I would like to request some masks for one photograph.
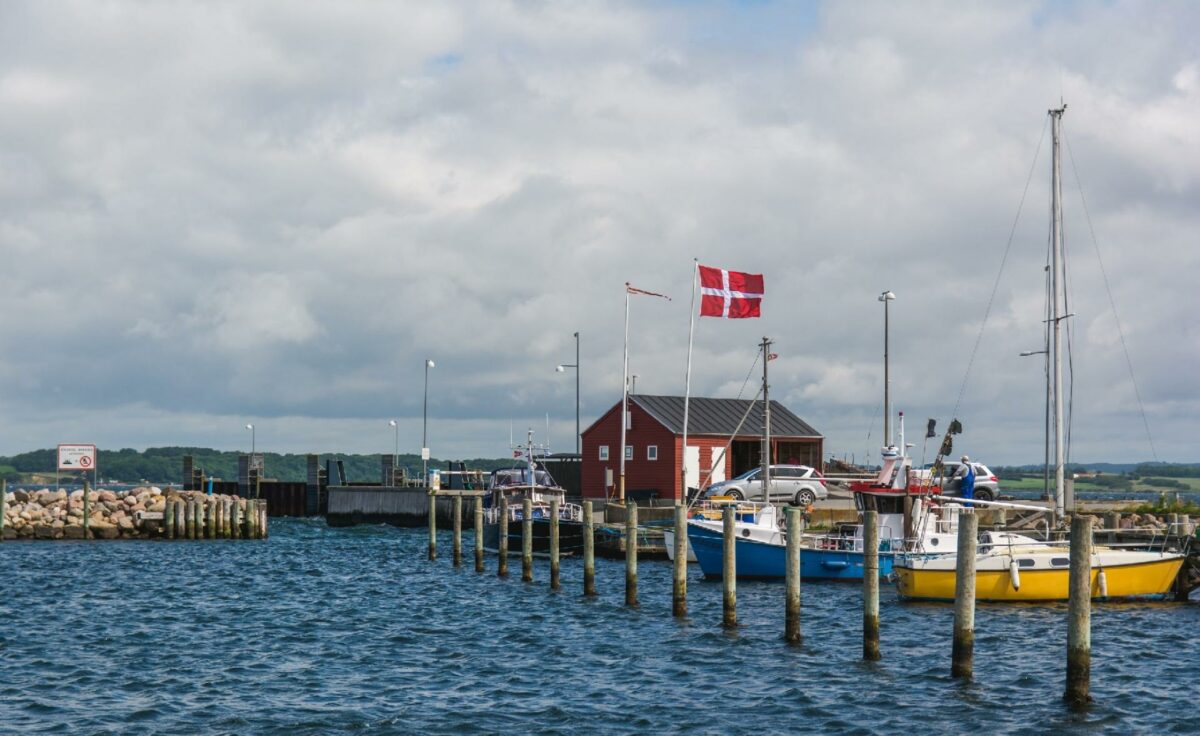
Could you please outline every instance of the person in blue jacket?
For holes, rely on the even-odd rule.
[[[963,455],[961,459],[963,472],[960,488],[960,494],[961,498],[969,500],[973,499],[975,482],[976,477],[973,467],[970,463],[968,455]]]

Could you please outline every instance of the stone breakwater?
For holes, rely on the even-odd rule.
[[[203,493],[191,491],[163,490],[157,487],[140,487],[126,491],[94,490],[89,492],[88,503],[87,537],[95,539],[134,539],[174,537],[166,528],[166,521],[173,520],[176,508],[182,513],[184,509],[238,508],[244,515],[248,501],[232,496],[208,496]],[[43,489],[39,491],[16,490],[5,494],[3,540],[49,540],[85,538],[83,489],[72,491]]]

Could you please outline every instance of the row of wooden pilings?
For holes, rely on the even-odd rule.
[[[266,539],[269,531],[267,501],[249,499],[241,502],[227,498],[200,499],[168,499],[163,514],[163,536],[168,539]]]
[[[1066,687],[1063,699],[1074,706],[1090,702],[1090,635],[1092,516],[1075,516],[1071,526]],[[973,677],[974,622],[978,518],[972,510],[964,510],[959,517],[951,673],[956,679]],[[879,529],[876,511],[864,511],[863,660],[880,661],[879,562]],[[801,643],[801,558],[800,535],[788,534],[786,549],[785,609],[784,640],[790,644]],[[735,510],[731,505],[723,510],[722,626],[726,628],[737,628]],[[672,610],[675,617],[687,616],[687,531],[685,506],[676,504]],[[625,604],[638,607],[637,544],[637,505],[629,504],[626,509]],[[583,502],[583,596],[595,596],[594,526],[592,501]],[[532,504],[527,498],[522,508],[522,581],[532,583]],[[559,590],[559,503],[553,500],[550,513],[550,590]],[[508,500],[501,499],[499,509],[499,547],[497,576],[508,577]],[[474,512],[475,572],[484,572],[482,497],[475,497]],[[453,566],[462,566],[462,496],[453,497]],[[437,560],[436,496],[430,495],[428,560]],[[788,529],[801,529],[800,509],[786,508],[786,520]]]

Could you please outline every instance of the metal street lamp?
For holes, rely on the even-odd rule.
[[[884,413],[884,442],[887,447],[892,447],[890,416],[891,412],[890,405],[890,384],[889,361],[889,302],[896,299],[895,294],[889,290],[884,292],[878,297],[878,301],[883,302],[885,306],[885,346],[884,358],[885,380]]]
[[[394,418],[387,423],[394,429],[394,436],[395,434],[394,442],[393,465],[394,468],[398,458],[398,423]]]
[[[423,478],[425,483],[428,483],[428,467],[429,451],[427,439],[427,415],[428,393],[428,381],[429,369],[435,367],[434,361],[428,358],[424,363],[425,372],[424,391],[423,414],[422,452],[423,470]]]
[[[251,431],[252,435],[252,446],[251,457],[252,459],[256,451],[256,447],[255,428],[253,424],[248,423],[245,426],[246,429]]]
[[[576,370],[576,394],[575,398],[576,420],[576,454],[581,454],[580,413],[580,369],[579,332],[575,332],[574,336],[576,343],[576,364],[561,364],[557,366],[556,371],[560,373],[564,373],[569,368]]]

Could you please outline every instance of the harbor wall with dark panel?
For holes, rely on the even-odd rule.
[[[332,527],[343,527],[361,524],[387,524],[400,527],[425,527],[428,522],[429,492],[427,488],[407,488],[376,486],[329,486],[326,523]],[[451,523],[453,510],[453,495],[440,495],[437,499],[438,522]],[[461,496],[472,497],[480,492],[462,491]],[[439,494],[450,494],[446,490]]]

